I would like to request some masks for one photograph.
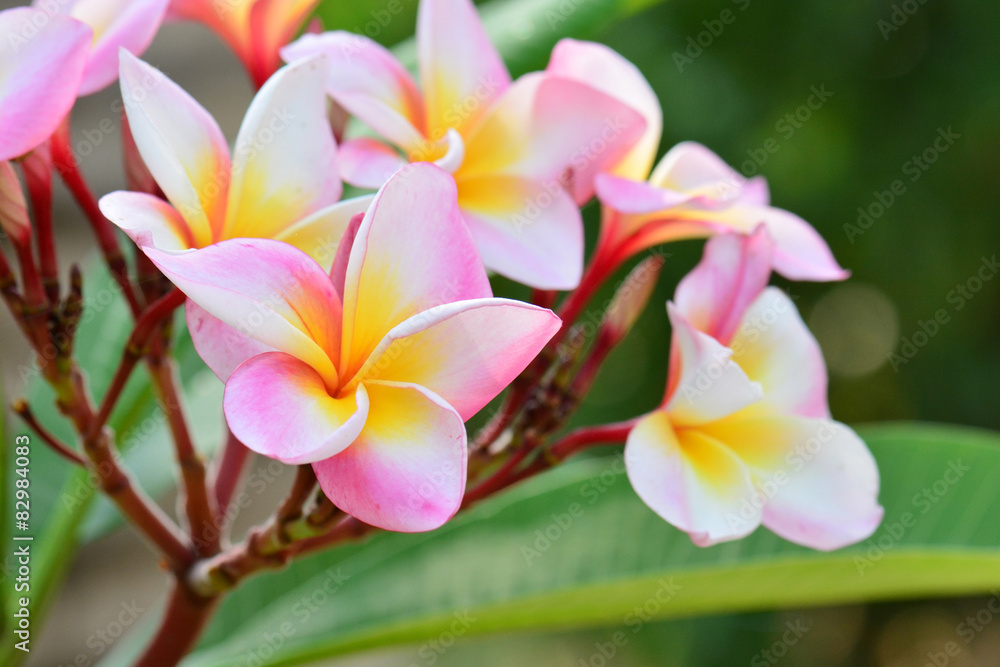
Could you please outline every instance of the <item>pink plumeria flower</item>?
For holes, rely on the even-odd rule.
[[[171,0],[169,13],[172,18],[200,21],[215,32],[225,41],[241,60],[255,85],[259,88],[281,65],[279,49],[291,40],[318,4],[320,0]]]
[[[252,450],[289,464],[312,464],[324,492],[334,504],[368,524],[403,532],[431,530],[446,522],[459,508],[465,487],[467,439],[463,423],[502,390],[533,359],[561,324],[551,311],[520,302],[493,298],[484,266],[461,218],[451,177],[431,164],[416,164],[405,168],[379,191],[367,213],[352,226],[329,274],[303,252],[278,241],[254,239],[226,241],[196,252],[146,250],[152,260],[188,297],[214,316],[274,351],[248,356],[226,383],[224,410],[232,432]]]
[[[621,245],[626,256],[664,242],[709,236],[730,231],[749,233],[759,224],[764,224],[774,241],[774,269],[787,278],[794,280],[830,281],[845,279],[850,274],[839,266],[826,243],[811,225],[793,213],[769,205],[769,190],[763,177],[745,178],[707,148],[695,142],[683,142],[668,151],[645,183],[607,174],[596,176],[596,190],[601,201],[615,213],[606,216],[606,237]]]
[[[681,282],[668,311],[673,328],[672,363],[667,393],[661,407],[640,420],[628,436],[625,453],[629,479],[643,501],[670,523],[689,533],[696,544],[706,546],[746,536],[762,524],[785,539],[817,549],[832,550],[862,540],[877,528],[884,512],[877,502],[879,479],[876,463],[863,441],[848,427],[831,419],[826,396],[827,378],[822,353],[789,298],[775,287],[766,287],[776,247],[762,226],[751,236],[728,234],[709,240],[702,262]]]
[[[572,80],[550,78],[537,71],[512,82],[506,66],[487,36],[470,0],[420,0],[417,27],[417,53],[421,86],[389,51],[365,37],[343,32],[307,34],[281,51],[286,60],[322,52],[332,59],[327,89],[337,103],[392,144],[365,137],[346,142],[342,148],[343,179],[360,187],[375,188],[407,161],[433,161],[454,175],[463,216],[490,270],[542,289],[571,289],[579,283],[583,265],[583,227],[578,207],[568,192],[578,173],[623,155],[645,130],[643,118],[627,105],[587,85]]]
[[[123,51],[121,57],[121,86],[128,122],[137,150],[168,201],[141,192],[114,192],[100,199],[101,211],[145,250],[197,250],[231,238],[271,238],[293,244],[327,267],[332,265],[337,247],[353,215],[365,211],[371,196],[338,201],[343,188],[338,176],[336,144],[326,117],[326,98],[323,88],[327,63],[320,57],[302,60],[280,69],[255,96],[239,131],[232,159],[223,134],[209,113],[163,73]],[[250,344],[189,300],[186,307],[188,323],[199,351],[209,347],[239,347]],[[213,366],[213,370],[224,380],[236,366],[232,362]]]
[[[56,130],[69,112],[77,96],[88,58],[92,36],[92,29],[76,20],[65,16],[47,17],[39,28],[38,11],[27,7],[0,11],[0,34],[4,34],[0,71],[0,161],[9,160],[22,156],[46,141]]]
[[[87,95],[102,90],[118,78],[118,52],[121,47],[140,56],[150,44],[158,31],[166,12],[169,0],[35,0],[33,6],[48,18],[59,15],[70,16],[89,26],[93,31],[93,37],[87,62],[79,90],[79,95]]]
[[[556,44],[546,75],[586,83],[638,110],[646,121],[646,131],[623,158],[595,166],[588,175],[577,180],[578,199],[589,197],[594,187],[605,208],[599,251],[608,255],[607,261],[616,263],[657,244],[676,240],[705,237],[729,231],[749,233],[763,222],[775,243],[774,269],[791,280],[842,280],[849,274],[838,265],[824,240],[807,222],[792,213],[769,205],[769,192],[763,176],[748,180],[707,148],[694,142],[681,143],[670,150],[650,173],[660,139],[662,116],[660,105],[648,82],[634,65],[604,45],[566,39]]]
[[[582,203],[594,196],[594,181],[597,174],[603,172],[634,180],[644,180],[652,167],[659,147],[662,129],[662,110],[658,99],[645,77],[637,67],[606,45],[566,38],[559,41],[554,48],[545,72],[549,78],[574,81],[591,86],[610,96],[620,100],[639,113],[645,122],[645,129],[626,151],[606,160],[592,161],[587,169],[575,174],[574,193],[578,202]]]

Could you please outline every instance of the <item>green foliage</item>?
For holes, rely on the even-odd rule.
[[[573,462],[485,503],[429,535],[382,534],[361,545],[351,545],[298,562],[282,572],[254,578],[226,600],[197,651],[185,662],[186,667],[241,667],[255,656],[265,665],[286,665],[396,643],[421,644],[461,626],[462,635],[518,630],[602,625],[632,631],[655,619],[863,601],[977,593],[1000,585],[996,562],[1000,552],[1000,524],[994,521],[1000,502],[990,479],[1000,462],[1000,435],[969,429],[900,422],[863,430],[882,470],[886,522],[870,541],[831,553],[816,552],[787,543],[762,528],[745,540],[701,549],[639,502],[625,476],[620,454]],[[129,647],[123,644],[108,665],[128,665]]]

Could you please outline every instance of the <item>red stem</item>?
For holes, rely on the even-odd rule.
[[[472,489],[467,491],[463,499],[462,506],[464,508],[500,490],[506,486],[506,481],[532,450],[526,446],[522,446],[518,451],[514,452],[506,462],[495,473]]]
[[[551,447],[549,451],[550,457],[556,461],[560,462],[585,449],[600,444],[623,443],[638,421],[638,417],[627,421],[589,427],[582,427],[569,433]]]
[[[225,515],[236,489],[250,455],[250,451],[230,431],[221,455],[218,459],[212,478],[211,487],[214,491],[217,510],[220,517]]]
[[[23,243],[11,239],[17,254],[21,270],[26,304],[33,310],[41,309],[47,300],[28,240]]]
[[[195,595],[177,580],[174,584],[158,630],[152,641],[147,646],[143,654],[133,667],[174,667],[192,650],[218,604],[218,598],[203,598]]]
[[[91,429],[92,436],[104,426],[119,398],[120,394],[143,353],[146,344],[159,325],[173,313],[185,300],[185,295],[178,290],[174,289],[147,308],[138,319],[123,351],[122,358],[102,401]]]
[[[220,537],[216,528],[216,512],[213,498],[208,492],[207,477],[204,461],[195,448],[183,411],[178,384],[176,366],[171,358],[157,355],[147,358],[147,365],[153,381],[153,385],[174,440],[177,461],[181,471],[185,512],[189,526],[189,532],[200,555],[213,555],[219,551]]]
[[[52,212],[52,161],[49,143],[45,143],[27,156],[22,162],[22,168],[33,211],[38,242],[39,267],[42,283],[49,301],[55,304],[59,296],[58,266],[54,236]]]
[[[86,467],[86,462],[79,454],[64,443],[60,441],[39,423],[26,401],[20,399],[13,404],[13,409],[29,427],[33,429],[40,438],[52,449],[58,454],[64,458],[77,465]]]
[[[85,214],[94,232],[107,264],[114,278],[119,285],[133,314],[137,316],[141,309],[128,277],[127,267],[111,223],[101,213],[97,200],[82,175],[70,145],[70,135],[69,118],[67,118],[52,137],[52,152],[55,165],[63,181]]]
[[[582,312],[586,305],[614,270],[620,265],[620,261],[612,257],[610,253],[599,250],[585,271],[578,288],[570,293],[560,307],[558,313],[563,322],[562,327],[548,344],[553,347],[559,343]]]

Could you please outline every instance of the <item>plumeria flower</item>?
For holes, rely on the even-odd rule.
[[[49,18],[59,15],[71,16],[94,30],[88,58],[79,90],[79,95],[87,95],[102,90],[118,78],[118,52],[121,47],[140,56],[150,44],[158,31],[166,12],[169,0],[35,0],[33,6]]]
[[[121,86],[128,122],[137,150],[168,201],[147,193],[117,191],[101,198],[101,211],[145,250],[197,250],[231,238],[273,238],[293,244],[327,267],[331,266],[339,242],[352,216],[365,210],[372,197],[338,201],[343,188],[338,176],[336,144],[326,118],[326,99],[323,87],[327,64],[322,57],[305,59],[284,67],[269,80],[252,101],[238,135],[233,158],[218,124],[195,100],[159,71],[124,51],[121,55]],[[197,347],[230,347],[249,343],[233,340],[234,333],[189,301],[186,314]],[[235,367],[231,363],[212,367],[224,380]]]
[[[91,29],[77,20],[64,16],[48,17],[40,28],[37,21],[38,11],[27,7],[0,11],[0,34],[4,34],[0,71],[0,161],[9,160],[22,156],[46,141],[55,131],[69,112],[77,96],[88,58],[92,36]]]
[[[646,121],[646,131],[626,155],[605,165],[601,173],[578,180],[578,197],[588,197],[594,187],[605,208],[599,247],[603,261],[615,266],[640,251],[668,241],[705,237],[729,231],[748,233],[763,223],[774,240],[774,269],[791,280],[842,280],[849,274],[838,265],[824,240],[809,223],[792,213],[769,205],[769,191],[764,177],[745,178],[707,148],[694,142],[681,143],[670,150],[650,173],[660,139],[662,109],[648,83],[636,67],[605,45],[568,40],[558,42],[546,71],[547,76],[586,83],[637,109]]]
[[[353,139],[342,146],[342,175],[348,183],[374,189],[406,161],[432,161],[453,174],[464,219],[477,243],[488,269],[540,289],[569,289],[578,285],[583,265],[583,232],[580,212],[570,193],[577,174],[621,157],[645,131],[644,119],[626,104],[584,83],[532,73],[512,82],[506,66],[487,36],[470,0],[422,0],[419,7],[416,39],[420,86],[390,52],[368,38],[344,32],[307,34],[281,51],[286,60],[322,52],[332,60],[327,85],[333,100],[389,142],[366,137]]]
[[[433,165],[416,163],[387,181],[366,213],[350,229],[329,274],[303,252],[279,241],[252,239],[226,241],[195,252],[146,249],[150,258],[188,297],[216,317],[274,350],[250,356],[237,367],[225,386],[224,409],[230,428],[249,449],[289,464],[312,464],[324,492],[335,505],[365,522],[386,529],[409,532],[436,529],[459,509],[465,486],[467,441],[463,424],[517,376],[559,328],[561,322],[551,311],[515,301],[493,298],[485,269],[459,213],[453,179]]]
[[[279,48],[291,41],[318,4],[320,0],[171,0],[170,5],[171,18],[200,21],[215,32],[225,41],[241,60],[255,85],[259,88],[281,65]]]
[[[787,540],[821,550],[837,549],[870,536],[882,519],[883,511],[877,501],[879,478],[875,461],[863,441],[848,427],[831,419],[826,396],[827,378],[822,353],[789,298],[775,287],[766,287],[776,248],[763,226],[750,236],[727,234],[709,240],[702,262],[682,281],[668,310],[673,329],[671,372],[662,407],[641,419],[629,434],[626,445],[626,465],[631,483],[643,501],[667,521],[690,534],[696,544],[705,546],[746,536],[762,524]]]

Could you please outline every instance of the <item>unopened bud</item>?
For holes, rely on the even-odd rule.
[[[0,226],[15,244],[26,246],[30,241],[31,229],[26,200],[17,174],[12,164],[6,161],[0,163]]]
[[[663,256],[651,255],[635,266],[618,288],[603,318],[600,336],[612,347],[625,337],[634,325],[645,308],[654,289],[664,263]]]

